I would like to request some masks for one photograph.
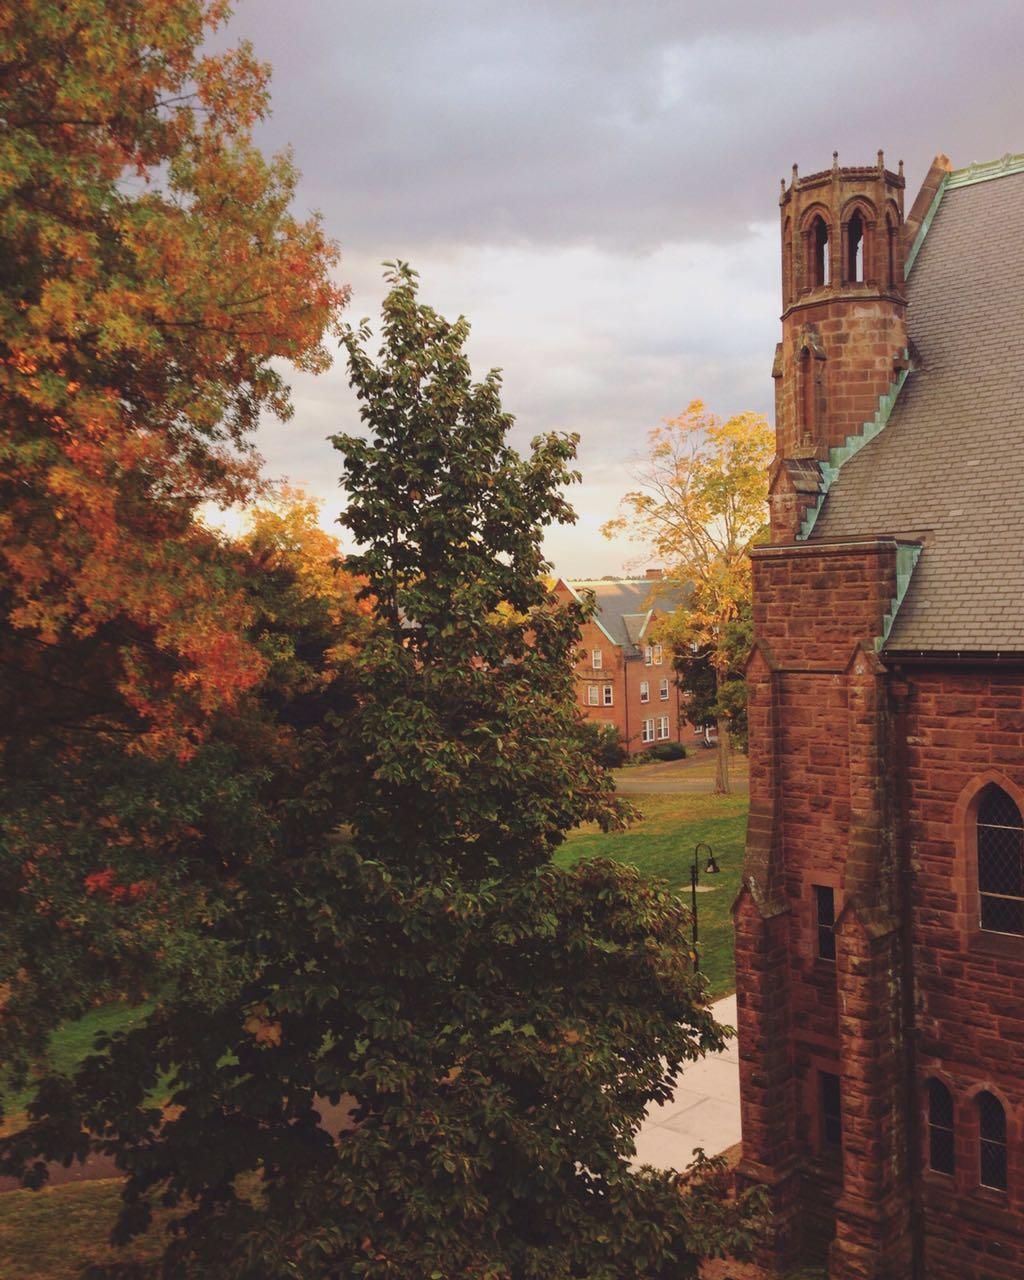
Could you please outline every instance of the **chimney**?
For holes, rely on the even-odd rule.
[[[648,580],[659,580],[663,578],[664,571],[660,568],[648,568],[645,572],[645,578]]]

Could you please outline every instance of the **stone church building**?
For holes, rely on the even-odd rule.
[[[1024,1276],[1024,325],[1024,155],[956,171],[940,155],[906,214],[902,166],[895,172],[878,163],[794,176],[781,192],[783,332],[775,357],[777,452],[770,477],[771,540],[753,554],[756,644],[749,661],[751,808],[743,886],[735,904],[743,1139],[740,1181],[767,1186],[774,1209],[773,1258],[785,1264],[815,1242],[826,1242],[831,1280],[1022,1280]]]

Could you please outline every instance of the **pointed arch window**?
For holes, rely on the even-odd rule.
[[[863,282],[865,278],[864,267],[865,229],[864,220],[859,210],[855,209],[846,226],[846,249],[847,253],[846,268],[846,282]]]
[[[886,216],[886,230],[887,282],[890,287],[897,287],[897,239],[898,229],[891,214]]]
[[[979,1122],[980,1156],[979,1176],[981,1185],[1004,1192],[1007,1188],[1007,1135],[1005,1111],[997,1098],[989,1092],[981,1092],[976,1099]]]
[[[830,282],[829,228],[824,218],[818,214],[811,223],[809,238],[810,258],[810,269],[809,273],[811,288],[827,286]]]
[[[987,931],[1024,936],[1024,823],[1019,809],[1011,797],[995,783],[984,788],[980,796],[977,813],[977,854],[981,928]]]
[[[954,1114],[952,1095],[947,1087],[938,1079],[930,1079],[929,1084],[928,1107],[929,1150],[929,1167],[934,1171],[952,1176],[955,1172]]]

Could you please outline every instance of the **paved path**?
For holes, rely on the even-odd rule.
[[[700,1146],[710,1155],[721,1153],[740,1141],[739,1082],[739,1063],[737,1043],[734,1037],[721,1053],[710,1055],[687,1066],[681,1075],[673,1098],[664,1104],[651,1106],[637,1137],[637,1164],[647,1163],[659,1168],[683,1169],[691,1162],[693,1149]],[[730,996],[712,1006],[717,1020],[729,1026],[736,1026],[736,996]]]

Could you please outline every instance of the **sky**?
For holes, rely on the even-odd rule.
[[[301,172],[296,211],[318,210],[343,251],[338,277],[353,289],[347,319],[375,318],[384,292],[381,262],[401,257],[420,271],[422,299],[447,316],[466,315],[473,327],[469,350],[476,374],[503,369],[505,407],[517,417],[512,442],[522,450],[542,430],[579,432],[582,481],[570,494],[579,522],[547,533],[545,551],[558,573],[574,578],[641,571],[650,562],[644,546],[601,537],[599,526],[614,515],[654,427],[698,397],[719,415],[772,410],[771,362],[779,331],[778,183],[796,161],[805,173],[840,163],[871,164],[882,147],[889,168],[906,161],[908,209],[934,154],[944,151],[956,167],[1024,150],[1024,13],[1018,0],[797,5],[748,0],[240,0],[220,44],[246,37],[273,67],[272,114],[256,135],[267,151],[291,146]],[[291,375],[296,414],[289,423],[265,422],[257,440],[268,472],[323,498],[327,528],[343,504],[330,432],[359,430],[357,411],[340,359],[327,375]]]

